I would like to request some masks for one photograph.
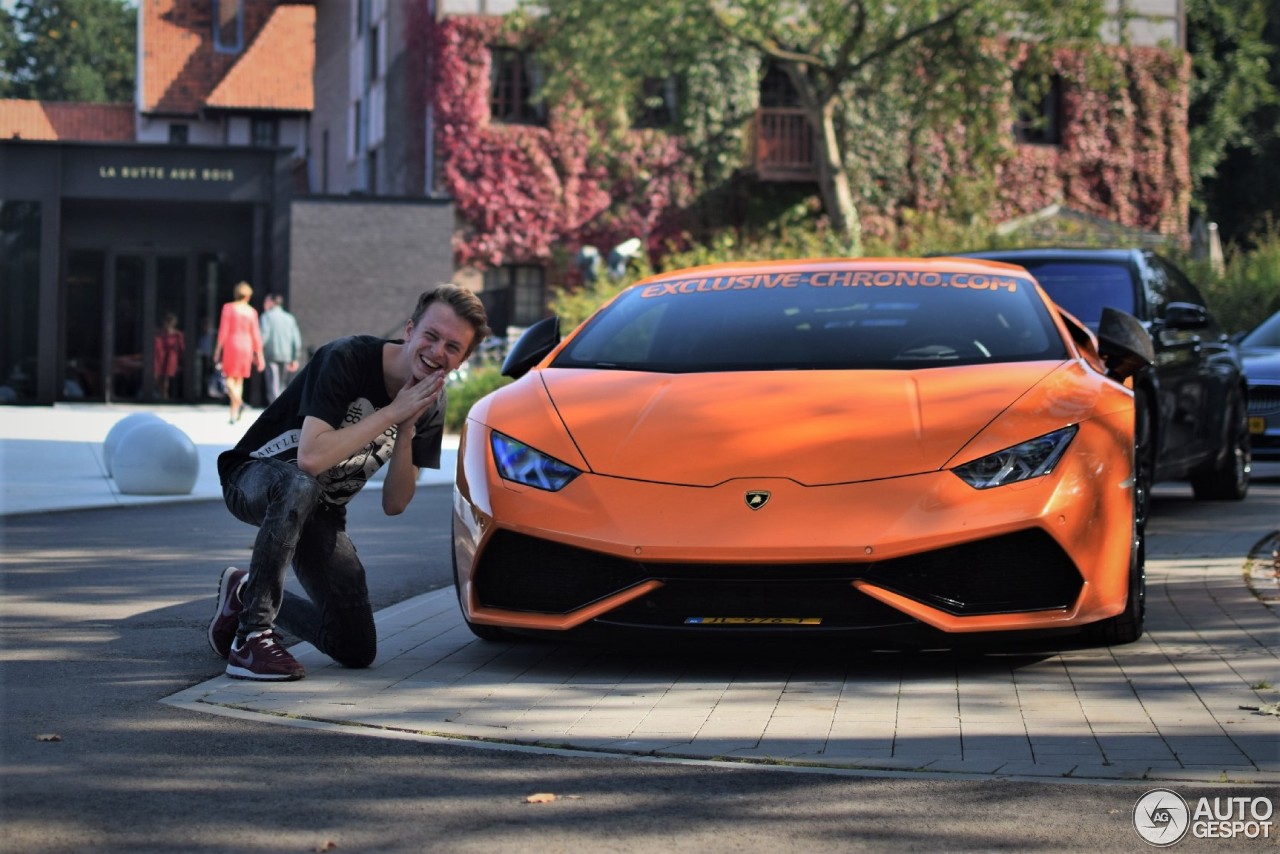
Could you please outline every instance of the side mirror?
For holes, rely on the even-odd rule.
[[[508,352],[501,369],[501,375],[514,379],[524,375],[556,347],[560,343],[559,319],[556,315],[543,319],[528,327]]]
[[[1191,303],[1179,302],[1170,302],[1166,308],[1163,318],[1163,324],[1164,328],[1176,330],[1186,330],[1203,329],[1209,325],[1208,313],[1205,307]]]
[[[1117,309],[1108,307],[1103,309],[1097,334],[1099,354],[1103,359],[1112,378],[1122,381],[1141,370],[1154,364],[1155,358],[1154,347],[1150,336],[1141,323],[1133,316]]]

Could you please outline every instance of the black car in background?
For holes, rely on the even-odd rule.
[[[1249,391],[1248,408],[1252,452],[1255,459],[1280,462],[1280,312],[1276,312],[1243,337],[1239,345]]]
[[[1247,495],[1251,458],[1246,385],[1240,355],[1211,315],[1200,292],[1178,267],[1154,251],[1137,249],[1040,248],[962,253],[963,257],[981,258],[1016,264],[1028,270],[1056,303],[1096,332],[1104,306],[1123,310],[1139,319],[1152,337],[1156,357],[1154,365],[1134,376],[1136,406],[1135,452],[1139,519],[1145,522],[1149,508],[1151,484],[1168,480],[1189,480],[1197,499],[1241,500]]]

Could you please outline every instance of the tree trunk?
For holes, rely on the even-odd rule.
[[[852,257],[862,256],[861,226],[844,163],[834,119],[839,99],[834,91],[823,94],[810,76],[808,67],[793,61],[780,61],[779,64],[790,80],[814,134],[820,195],[832,228],[841,238],[847,254]]]

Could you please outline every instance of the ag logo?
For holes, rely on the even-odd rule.
[[[1166,847],[1179,842],[1187,833],[1190,822],[1189,810],[1184,799],[1173,791],[1166,789],[1153,789],[1142,796],[1135,805],[1133,816],[1134,827],[1142,839],[1153,846]]]
[[[769,501],[771,493],[768,491],[756,490],[746,492],[745,497],[746,505],[753,510],[757,510],[761,508]]]

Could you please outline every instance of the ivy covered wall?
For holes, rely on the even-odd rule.
[[[1053,68],[1063,79],[1062,136],[1061,146],[1017,145],[999,173],[1000,197],[991,215],[997,220],[1018,216],[1059,201],[1079,210],[1109,219],[1126,226],[1178,237],[1187,233],[1192,187],[1189,165],[1187,121],[1191,67],[1186,55],[1172,55],[1155,48],[1109,48],[1106,53],[1114,62],[1108,88],[1091,88],[1088,64],[1078,52],[1057,51]]]
[[[490,46],[505,43],[501,18],[461,16],[424,24],[420,47],[432,54],[426,99],[435,104],[437,158],[442,165],[439,179],[455,201],[461,225],[455,237],[456,263],[484,268],[510,263],[563,264],[580,245],[592,244],[604,250],[626,238],[640,235],[655,252],[687,227],[689,209],[750,160],[740,122],[756,104],[755,73],[717,78],[712,64],[708,78],[685,83],[680,134],[639,130],[604,146],[589,118],[573,108],[551,108],[546,126],[497,124],[489,118]],[[1008,149],[993,175],[974,176],[959,151],[871,103],[854,105],[845,126],[863,223],[870,233],[890,231],[913,212],[945,213],[961,206],[957,187],[979,187],[978,212],[997,221],[1026,214],[1056,202],[1133,227],[1173,235],[1186,234],[1191,189],[1186,122],[1190,65],[1185,57],[1150,48],[1099,48],[1113,61],[1101,87],[1096,63],[1069,49],[1054,52],[1052,69],[1062,79],[1061,140],[1059,145],[1018,145],[1012,139],[1012,112],[994,126],[1008,133]],[[741,59],[718,68],[759,68]],[[973,213],[973,192],[962,203]]]
[[[655,246],[667,238],[673,214],[692,202],[691,168],[674,137],[658,131],[635,132],[603,154],[593,143],[593,126],[579,110],[551,109],[547,126],[500,124],[489,120],[490,46],[503,43],[500,18],[456,17],[446,19],[434,28],[435,68],[433,97],[436,108],[438,154],[445,186],[454,199],[463,227],[454,238],[458,264],[486,267],[508,263],[550,262],[558,249],[564,255],[587,243],[606,249],[628,238],[639,235]]]

